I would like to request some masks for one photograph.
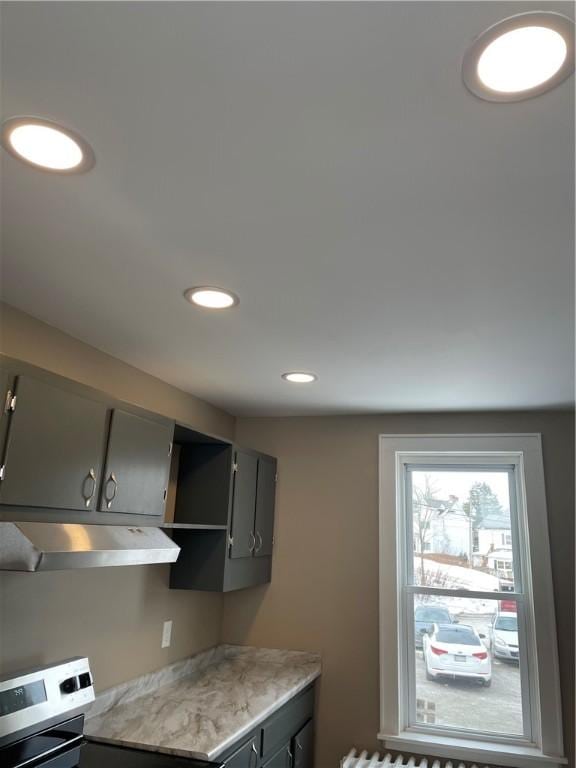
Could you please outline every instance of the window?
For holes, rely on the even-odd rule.
[[[381,583],[396,582],[395,631],[391,631],[389,606],[381,589],[381,737],[390,748],[407,749],[447,757],[519,766],[550,766],[563,764],[557,653],[540,440],[538,435],[472,436],[381,436]]]

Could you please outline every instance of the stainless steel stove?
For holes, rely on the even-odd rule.
[[[0,764],[5,768],[223,768],[223,764],[203,761],[90,741],[83,735],[84,715],[94,698],[93,681],[87,658],[78,657],[63,662],[24,672],[12,677],[0,679]]]

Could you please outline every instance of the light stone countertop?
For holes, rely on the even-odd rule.
[[[212,760],[245,735],[321,675],[320,655],[315,653],[223,645],[99,694],[87,716],[84,733],[94,740],[183,756]]]

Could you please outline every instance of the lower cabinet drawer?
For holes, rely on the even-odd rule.
[[[259,759],[258,740],[258,736],[254,736],[244,744],[224,761],[225,768],[256,768]]]
[[[314,704],[314,688],[312,687],[289,702],[275,715],[270,718],[262,727],[262,755],[264,765],[268,756],[275,756],[277,751],[281,749],[283,744],[289,743],[292,736],[313,716]]]
[[[269,758],[263,763],[262,768],[293,768],[292,758],[292,754],[290,742],[286,742],[271,758]]]

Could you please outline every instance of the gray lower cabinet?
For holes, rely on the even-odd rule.
[[[294,737],[313,715],[314,707],[314,688],[310,687],[290,701],[268,719],[262,726],[262,741],[261,752],[264,762],[286,743]]]
[[[0,460],[0,467],[3,463],[5,454],[5,448],[9,422],[13,404],[15,407],[14,375],[2,369],[0,372]]]
[[[291,750],[291,743],[290,741],[285,744],[270,758],[263,764],[263,768],[293,768],[293,754]]]
[[[257,741],[257,737],[253,736],[232,754],[225,762],[226,768],[256,768],[259,762],[259,755]]]
[[[227,768],[313,768],[314,760],[314,745],[313,741],[314,731],[314,684],[288,702],[259,726],[247,738],[246,736],[216,759],[223,762]]]
[[[99,510],[106,512],[156,516],[163,516],[170,468],[173,430],[173,423],[155,421],[116,409],[112,414]]]
[[[107,409],[104,404],[78,396],[68,391],[27,376],[16,376],[14,391],[15,399],[9,421],[0,487],[0,503],[6,505],[88,511],[95,508],[100,480],[107,421]]]
[[[314,725],[313,720],[309,720],[294,737],[292,745],[293,761],[293,768],[313,768],[314,746]]]

